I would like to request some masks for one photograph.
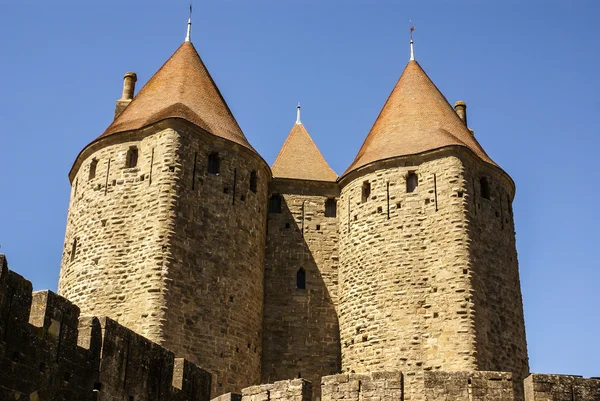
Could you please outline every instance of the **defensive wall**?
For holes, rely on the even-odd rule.
[[[31,283],[8,269],[5,257],[0,254],[0,400],[63,401],[206,401],[210,400],[211,374],[183,359],[175,358],[173,353],[107,318],[79,317],[79,308],[67,300],[49,291],[32,292]],[[396,372],[346,373],[323,377],[320,384],[322,401],[380,401],[387,400],[410,401],[416,400],[435,401],[514,401],[512,373],[475,371],[469,372],[424,371],[420,374]],[[525,401],[600,401],[600,378],[587,379],[576,376],[534,374],[525,379]],[[240,395],[229,393],[217,397],[212,401],[308,401],[312,399],[313,385],[305,379],[292,379],[245,388]]]
[[[8,269],[5,257],[0,254],[0,400],[63,401],[144,401],[148,400],[181,401],[208,401],[210,397],[211,374],[182,359],[176,359],[173,353],[107,318],[79,318],[79,308],[67,300],[49,291],[32,292],[31,283]]]

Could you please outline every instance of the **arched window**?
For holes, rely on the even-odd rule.
[[[406,191],[407,193],[411,193],[415,191],[415,190],[418,186],[418,177],[416,173],[414,172],[409,172],[406,181]]]
[[[306,273],[304,269],[300,268],[297,272],[296,277],[296,288],[299,289],[306,289]]]
[[[364,181],[362,187],[362,203],[367,202],[369,199],[371,192],[371,186],[370,182],[366,181]]]
[[[270,199],[269,202],[269,213],[281,213],[281,196],[278,194],[273,194]]]
[[[213,174],[218,175],[220,171],[220,160],[218,152],[214,152],[208,155],[208,162],[207,171],[209,174]]]
[[[255,193],[257,192],[257,175],[256,171],[252,170],[250,174],[250,190]]]
[[[337,211],[337,202],[335,198],[328,198],[325,204],[325,217],[336,217]]]
[[[491,190],[489,182],[487,178],[488,177],[482,177],[480,180],[480,184],[481,196],[485,199],[490,199]]]
[[[139,153],[137,147],[133,146],[128,149],[126,159],[126,167],[129,168],[133,168],[137,166]]]
[[[73,241],[70,256],[70,260],[71,262],[75,260],[77,249],[77,238],[74,238]]]
[[[98,161],[97,159],[93,159],[90,164],[89,173],[89,180],[95,178]]]

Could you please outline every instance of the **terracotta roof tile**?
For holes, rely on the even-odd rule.
[[[273,177],[325,181],[336,181],[337,175],[330,167],[308,133],[303,124],[295,124],[292,129],[272,166]]]
[[[169,59],[153,76],[139,92],[125,109],[113,122],[100,137],[111,135],[122,132],[141,128],[167,118],[182,118],[217,136],[227,139],[253,150],[236,121],[221,94],[193,45],[189,42],[184,42]]]
[[[470,149],[484,161],[495,165],[439,90],[416,61],[410,61],[390,95],[372,128],[353,162],[343,175],[373,162],[394,157],[416,154],[452,145],[464,146]]]

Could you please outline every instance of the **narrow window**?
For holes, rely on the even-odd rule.
[[[95,178],[98,161],[97,159],[93,159],[90,164],[89,175],[89,180]]]
[[[362,187],[362,203],[363,203],[367,202],[370,196],[371,192],[371,186],[370,182],[366,181],[364,181]]]
[[[484,199],[490,199],[490,194],[491,190],[490,189],[490,185],[488,180],[487,177],[483,177],[480,179],[480,183],[481,195]]]
[[[406,189],[407,193],[411,193],[415,191],[415,190],[418,186],[418,177],[416,173],[411,171],[410,173],[409,171],[406,181]]]
[[[297,271],[296,280],[296,288],[299,289],[306,289],[306,274],[305,269],[301,268]]]
[[[76,237],[73,241],[71,251],[70,257],[70,261],[73,262],[75,260],[77,249],[77,240]]]
[[[281,213],[281,196],[278,194],[273,194],[270,199],[269,204],[269,213]]]
[[[252,170],[250,174],[250,190],[255,193],[257,192],[257,175],[256,171]]]
[[[336,199],[332,198],[328,198],[325,204],[325,217],[336,217],[337,213],[337,203]]]
[[[133,168],[137,166],[138,160],[138,148],[134,146],[133,146],[128,149],[126,159],[126,167],[129,168]]]
[[[209,155],[208,160],[208,164],[207,171],[208,173],[218,175],[220,170],[220,160],[219,156],[217,152],[214,152]]]

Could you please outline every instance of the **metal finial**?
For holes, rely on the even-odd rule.
[[[410,31],[410,60],[413,61],[415,60],[414,51],[414,44],[412,34],[415,29],[415,26],[412,26],[412,22],[410,21],[411,22]]]
[[[188,21],[187,32],[186,39],[185,37],[185,42],[190,42],[191,40],[191,28],[192,24],[191,20],[192,16],[192,5],[190,2],[190,12]]]
[[[301,111],[301,107],[300,103],[298,103],[297,110],[297,117],[296,124],[298,125],[302,125],[300,115]]]

